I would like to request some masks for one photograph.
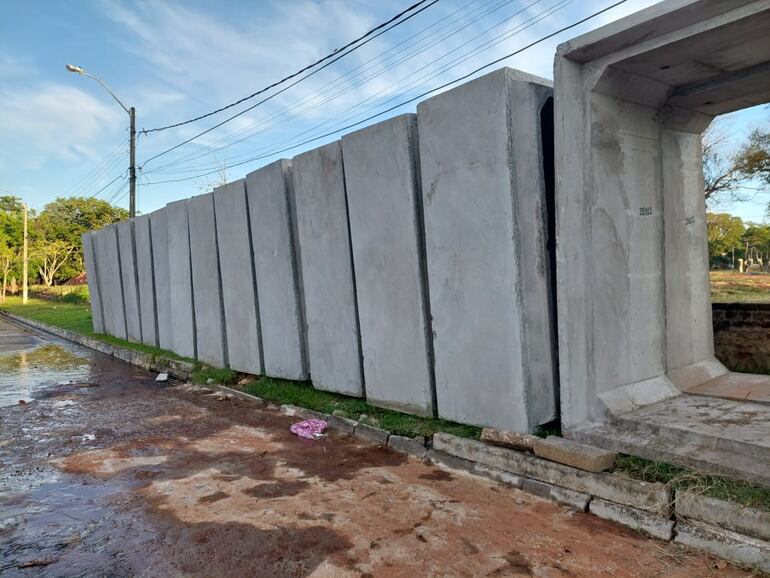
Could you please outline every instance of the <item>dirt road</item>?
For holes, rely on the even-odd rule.
[[[0,409],[0,576],[315,576],[541,576],[545,577],[590,576],[743,576],[747,574],[713,559],[644,537],[584,513],[578,513],[505,486],[428,465],[351,438],[332,434],[318,441],[302,441],[287,431],[293,419],[258,404],[179,384],[156,385],[154,376],[108,357],[49,338],[37,337],[29,351],[0,353],[0,391],[29,399]]]

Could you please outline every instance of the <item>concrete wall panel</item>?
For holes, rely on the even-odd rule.
[[[169,350],[173,349],[171,329],[171,298],[169,256],[169,240],[166,208],[162,208],[149,214],[150,224],[150,232],[152,247],[153,269],[153,280],[155,289],[158,345],[161,349]]]
[[[188,223],[188,200],[182,200],[171,203],[166,206],[168,255],[168,267],[170,282],[170,307],[171,349],[177,354],[188,357],[196,357],[196,322],[193,304],[193,288],[190,255],[190,235]],[[202,327],[205,331],[211,329]]]
[[[153,269],[153,256],[150,219],[150,214],[137,216],[134,220],[134,234],[135,252],[139,297],[142,343],[153,346],[158,346],[156,303],[155,287]]]
[[[104,333],[123,339],[127,338],[126,322],[123,299],[123,293],[117,234],[117,229],[114,224],[94,232],[92,237],[97,267],[104,318]]]
[[[87,276],[87,280],[92,313],[92,325],[94,333],[104,333],[103,314],[97,274],[97,270],[91,232],[87,232],[81,235],[81,240],[83,247],[83,255]]]
[[[197,359],[219,367],[226,367],[228,363],[222,294],[213,193],[192,197],[189,201],[188,208],[190,239],[190,252],[193,288],[193,299],[196,327],[196,343]],[[256,318],[252,317],[251,323],[256,323]]]
[[[229,365],[232,369],[253,374],[262,374],[262,368],[258,312],[257,311],[257,288],[254,272],[250,231],[245,187],[245,183],[242,179],[215,189],[213,195],[222,284],[222,294]]]
[[[255,269],[259,296],[259,315],[263,349],[265,375],[287,379],[304,380],[308,378],[308,370],[301,286],[301,275],[295,243],[296,233],[295,213],[290,161],[280,160],[249,174],[246,178],[246,183]]]
[[[540,111],[551,93],[546,81],[504,68],[421,103],[418,111],[427,261],[434,340],[437,403],[440,416],[451,420],[525,432],[555,417],[552,333],[548,314],[549,290],[544,211],[545,196],[540,133]]]
[[[364,395],[354,280],[348,225],[345,186],[340,142],[335,142],[295,157],[292,162],[297,213],[298,235],[304,291],[310,371],[314,386],[320,389],[358,396]]]
[[[120,257],[121,271],[127,332],[128,340],[135,342],[142,342],[140,307],[140,297],[138,283],[138,273],[136,263],[133,224],[129,219],[116,224]]]
[[[425,282],[422,225],[422,203],[418,160],[416,114],[397,117],[343,137],[342,144],[357,294],[367,402],[430,417],[434,412],[434,391],[430,329]]]

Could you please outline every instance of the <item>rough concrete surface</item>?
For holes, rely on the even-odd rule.
[[[290,161],[279,160],[247,175],[246,180],[247,197],[253,247],[253,257],[259,295],[259,312],[264,360],[265,375],[287,379],[304,380],[308,379],[308,370],[300,263],[296,245],[296,219]]]
[[[150,213],[150,223],[153,258],[153,278],[155,286],[158,336],[158,345],[163,349],[172,350],[171,317],[172,310],[171,305],[171,286],[169,260],[169,243],[167,217],[167,210],[163,208]]]
[[[134,230],[135,254],[137,273],[138,290],[140,297],[140,319],[142,338],[142,342],[151,346],[158,346],[157,323],[156,291],[153,268],[153,253],[151,231],[150,214],[146,214],[136,217],[133,222]]]
[[[556,416],[552,336],[549,309],[548,258],[546,248],[545,202],[546,198],[540,128],[540,112],[551,92],[547,81],[504,68],[419,103],[417,108],[430,302],[433,326],[438,415],[455,421],[526,433]]]
[[[341,144],[334,142],[293,158],[292,168],[297,214],[298,244],[300,249],[310,369],[313,385],[318,389],[356,396],[364,395],[354,276],[349,236],[345,184]]]
[[[127,339],[125,312],[123,302],[123,294],[116,227],[111,225],[93,233],[92,239],[97,268],[100,287],[100,294],[102,305],[104,329],[105,333],[122,339]]]
[[[215,189],[213,195],[216,220],[216,233],[221,275],[222,301],[225,322],[228,359],[230,368],[246,373],[258,375],[262,373],[262,367],[257,300],[257,285],[254,273],[253,254],[244,180],[241,179]]]
[[[91,302],[92,322],[93,331],[96,333],[104,333],[103,313],[97,274],[97,268],[91,231],[81,234],[81,240],[83,247],[84,266],[86,270],[89,293],[89,297]]]
[[[591,513],[602,518],[607,519],[663,540],[672,540],[674,523],[669,519],[653,515],[648,512],[598,498],[593,498],[588,506]]]
[[[305,577],[514,575],[557,576],[711,576],[714,561],[671,544],[656,543],[606,521],[567,509],[500,484],[443,470],[335,432],[316,442],[301,440],[287,430],[295,419],[238,397],[228,398],[205,387],[154,383],[154,375],[80,347],[43,338],[39,362],[33,367],[11,353],[0,379],[0,389],[16,386],[23,375],[30,387],[29,403],[0,408],[3,427],[0,433],[0,524],[0,573],[8,577],[111,576],[282,576]],[[748,576],[746,572],[729,566],[718,573],[720,577]]]
[[[744,507],[737,504],[721,500],[692,491],[682,490],[676,492],[676,503],[675,508],[677,515],[686,519],[692,518],[702,521],[770,542],[770,512],[756,508]]]
[[[218,367],[228,367],[228,349],[222,297],[222,284],[220,272],[213,193],[192,197],[189,201],[188,208],[190,235],[190,255],[193,290],[193,300],[196,328],[196,356],[200,360]]]
[[[116,224],[118,240],[118,248],[120,255],[120,263],[124,302],[124,309],[126,320],[127,339],[134,342],[142,342],[140,297],[138,283],[138,273],[136,263],[136,257],[134,241],[133,222],[126,220]]]
[[[528,477],[630,506],[656,514],[669,512],[670,492],[663,484],[641,482],[620,476],[592,473],[548,461],[526,453],[488,445],[478,441],[459,437],[443,433],[436,433],[433,439],[434,449],[472,462],[476,462],[518,475]]]
[[[196,358],[196,322],[193,303],[193,287],[191,271],[190,244],[190,235],[188,217],[188,199],[170,203],[165,207],[167,226],[168,266],[170,281],[170,321],[172,350],[180,356]]]
[[[549,436],[544,439],[540,438],[534,439],[534,453],[538,456],[573,467],[591,472],[599,472],[612,469],[618,454],[599,448],[583,444],[557,436]]]
[[[434,416],[434,396],[430,320],[424,262],[422,220],[422,197],[419,168],[416,115],[408,113],[342,137],[342,147],[349,214],[352,251],[355,271],[366,396],[369,403],[423,415]],[[387,331],[382,325],[387,319]]]
[[[522,489],[527,492],[531,493],[574,508],[580,511],[585,511],[588,507],[591,497],[589,494],[575,491],[529,478],[524,478],[522,484]]]
[[[483,428],[480,438],[483,442],[502,447],[506,447],[512,449],[522,451],[534,451],[534,444],[537,437],[529,434],[524,434],[516,432],[512,432],[497,430],[493,428]]]
[[[732,560],[752,568],[757,568],[765,572],[770,572],[770,546],[768,542],[746,536],[705,523],[695,521],[677,522],[676,542],[705,551],[717,556]]]

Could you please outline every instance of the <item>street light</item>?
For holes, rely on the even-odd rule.
[[[129,218],[135,217],[135,207],[136,203],[135,192],[136,179],[135,156],[136,130],[135,132],[135,107],[127,108],[117,97],[111,90],[106,83],[96,76],[86,73],[82,67],[67,63],[65,67],[67,71],[91,78],[97,81],[129,115],[130,127],[130,149],[129,182],[130,187],[129,198]]]

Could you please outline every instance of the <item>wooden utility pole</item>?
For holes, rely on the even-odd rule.
[[[28,209],[26,203],[23,203],[23,262],[22,285],[22,296],[23,304],[27,304],[28,300]]]

